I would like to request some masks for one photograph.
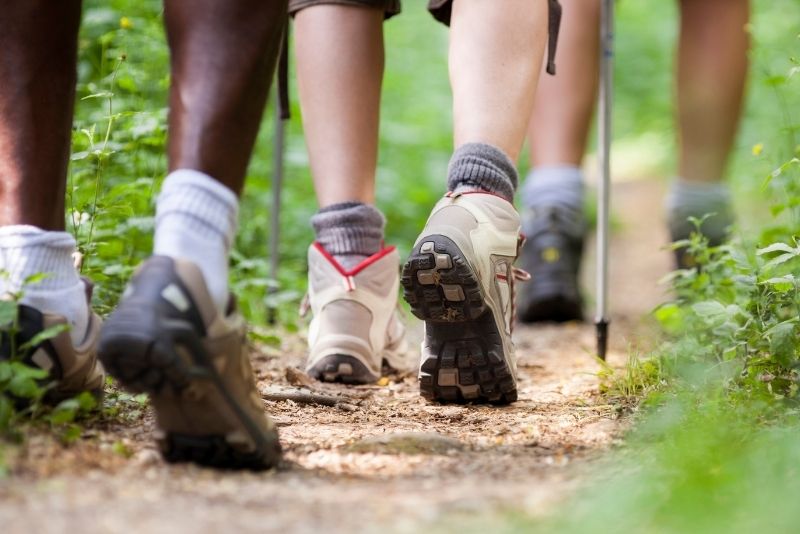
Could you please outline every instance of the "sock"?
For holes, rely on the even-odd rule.
[[[534,215],[552,210],[556,210],[565,222],[574,222],[581,227],[581,232],[585,224],[584,209],[584,177],[581,168],[573,165],[538,167],[530,172],[521,190],[523,205],[534,212]]]
[[[514,164],[506,154],[494,146],[482,143],[468,143],[458,148],[451,158],[448,171],[448,190],[457,193],[481,190],[498,195],[512,203],[518,180],[518,174]]]
[[[182,169],[171,172],[164,182],[156,204],[156,225],[154,241],[154,254],[178,258],[192,262],[201,270],[211,297],[220,312],[224,314],[229,300],[228,279],[229,255],[237,225],[238,199],[235,193],[206,174],[194,170]]]
[[[687,220],[689,216],[700,218],[708,214],[715,214],[705,220],[701,227],[702,232],[712,244],[719,244],[727,238],[727,229],[733,222],[730,193],[728,186],[720,182],[693,182],[677,178],[673,182],[670,190],[665,200],[669,227],[673,239],[686,239],[695,229],[694,225]]]
[[[312,217],[311,222],[315,232],[317,242],[345,268],[351,268],[366,258],[380,251],[383,246],[385,219],[381,212],[373,206],[358,202],[346,202],[332,205],[322,209]]]
[[[68,232],[45,231],[33,226],[21,225],[0,227],[0,267],[7,275],[0,280],[0,294],[23,292],[20,303],[33,307],[41,312],[64,316],[71,326],[70,334],[74,346],[78,346],[85,338],[88,327],[90,312],[86,297],[86,288],[74,266],[72,255],[76,249],[76,242]],[[46,278],[34,283],[25,283],[26,279],[37,274],[44,274]]]

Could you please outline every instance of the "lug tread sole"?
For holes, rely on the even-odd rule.
[[[211,363],[197,350],[189,351],[194,361],[189,363],[178,353],[179,337],[185,341],[186,331],[197,337],[188,323],[179,328],[181,334],[176,335],[176,321],[169,321],[169,326],[156,327],[142,322],[140,313],[127,314],[119,309],[105,325],[100,343],[99,356],[106,370],[130,391],[147,393],[153,397],[168,395],[173,398],[196,380],[210,381],[238,416],[240,424],[256,444],[256,449],[229,442],[224,435],[188,435],[167,431],[157,439],[163,458],[170,463],[189,462],[214,468],[261,470],[276,466],[280,459],[280,448],[275,431],[264,432],[251,420],[235,402]]]
[[[446,236],[430,235],[419,241],[403,268],[401,279],[405,298],[415,316],[427,322],[425,344],[428,356],[421,363],[419,376],[420,394],[429,401],[447,403],[482,403],[507,404],[516,401],[518,396],[516,383],[503,352],[503,344],[490,308],[486,303],[477,276],[456,244]]]
[[[306,371],[309,376],[323,382],[336,382],[351,385],[359,385],[375,383],[380,377],[373,374],[363,363],[353,356],[341,354],[333,354],[322,358],[310,367]]]

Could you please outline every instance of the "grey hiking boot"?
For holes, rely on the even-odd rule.
[[[305,370],[309,375],[323,381],[357,384],[373,383],[381,377],[383,365],[396,372],[407,370],[408,345],[405,338],[405,328],[398,317],[397,306],[399,283],[399,256],[394,247],[387,247],[349,270],[343,267],[316,242],[308,250],[309,277],[308,300],[313,316],[309,331],[309,355]]]
[[[521,289],[518,304],[518,314],[519,320],[526,323],[543,322],[564,322],[583,319],[582,302],[578,279],[584,241],[585,225],[582,213],[570,213],[566,210],[555,208],[542,208],[526,211],[523,229],[526,239],[521,252],[520,267],[531,274],[531,281]]]
[[[515,348],[511,339],[514,311],[514,282],[523,276],[513,267],[520,241],[519,215],[511,204],[498,196],[479,192],[458,194],[449,194],[435,206],[403,269],[401,280],[405,297],[415,315],[425,321],[419,379],[421,394],[425,399],[446,402],[477,402],[510,403],[517,399]]]
[[[97,358],[97,347],[102,321],[98,315],[90,311],[88,327],[85,336],[78,346],[74,346],[68,329],[62,329],[52,337],[31,345],[37,336],[50,329],[59,329],[59,325],[65,325],[69,323],[65,317],[39,311],[31,306],[20,304],[17,308],[17,331],[12,348],[11,336],[5,331],[0,334],[0,361],[10,359],[15,356],[27,365],[47,371],[49,376],[41,382],[50,384],[44,400],[50,403],[55,403],[87,391],[99,398],[102,394],[105,376],[103,368]],[[87,306],[91,299],[92,285],[87,280],[83,280],[86,286]]]
[[[100,338],[100,358],[110,373],[132,392],[148,392],[156,415],[158,429],[156,437],[165,460],[172,462],[187,461],[215,467],[261,469],[273,466],[280,460],[280,448],[274,423],[267,417],[255,385],[255,378],[245,347],[245,322],[232,304],[226,317],[218,312],[209,295],[201,271],[192,263],[162,256],[153,256],[139,267],[116,310],[107,321]]]

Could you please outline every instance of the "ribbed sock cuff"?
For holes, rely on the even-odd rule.
[[[728,228],[733,222],[733,216],[730,191],[726,183],[715,182],[711,183],[699,182],[692,182],[681,179],[675,179],[665,200],[668,222],[672,235],[675,239],[688,237],[694,227],[687,219],[691,217],[702,218],[707,215],[714,214],[704,220],[701,228],[703,233],[714,243],[718,243],[724,240],[727,235]]]
[[[230,249],[237,227],[239,198],[229,188],[205,174],[194,170],[182,169],[174,171],[165,179],[157,201],[156,212],[156,253],[159,253],[159,229],[169,219],[173,217],[179,218],[175,223],[185,230],[195,232],[199,235],[218,236],[223,240],[226,249]],[[170,224],[170,230],[174,231],[174,226]]]
[[[13,225],[0,228],[0,269],[6,271],[6,278],[2,280],[3,292],[14,291],[50,291],[66,289],[80,284],[80,279],[74,265],[72,256],[76,249],[75,239],[67,232],[46,231],[33,226],[23,225]],[[26,280],[37,274],[47,275],[41,280],[32,284],[26,284]]]
[[[373,206],[357,202],[348,202],[332,205],[322,209],[312,217],[311,223],[316,235],[317,240],[325,250],[335,257],[346,256],[370,256],[380,251],[383,245],[385,220],[383,214]]]
[[[573,212],[582,212],[584,201],[584,177],[582,171],[578,166],[560,166],[538,167],[529,173],[521,190],[523,205],[528,208],[552,207],[564,209]]]
[[[502,197],[512,203],[518,182],[518,175],[514,162],[501,150],[491,145],[482,143],[468,143],[458,148],[454,153],[450,161],[448,172],[448,189],[455,193],[479,190],[487,191]]]

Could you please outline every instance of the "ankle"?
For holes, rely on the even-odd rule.
[[[491,145],[482,143],[468,143],[458,148],[454,153],[450,161],[448,172],[448,189],[453,192],[458,193],[474,191],[485,191],[499,196],[512,203],[518,182],[518,173],[512,160],[500,149]]]
[[[212,299],[221,313],[226,309],[229,300],[228,279],[229,254],[236,230],[238,211],[238,199],[232,191],[211,177],[197,171],[184,169],[172,172],[165,180],[156,205],[156,228],[154,240],[154,254],[190,261],[200,269]]]
[[[533,211],[534,217],[554,210],[562,215],[564,219],[580,221],[584,221],[584,175],[580,167],[569,165],[557,166],[537,167],[529,173],[521,190],[522,203],[525,208]]]
[[[724,182],[694,182],[678,178],[673,181],[670,190],[665,199],[668,222],[673,237],[686,238],[696,228],[686,219],[693,217],[704,220],[701,226],[702,233],[715,243],[724,240],[727,234],[728,228],[733,222],[733,215],[730,190]]]
[[[358,202],[347,202],[332,205],[322,209],[312,217],[311,222],[315,232],[317,242],[339,263],[346,268],[351,268],[365,259],[379,252],[383,247],[385,219],[381,212],[373,206]]]
[[[73,263],[73,255],[76,249],[76,243],[73,237],[65,232],[45,231],[32,226],[17,225],[0,228],[0,267],[6,274],[0,282],[0,293],[20,295],[20,304],[31,306],[41,312],[64,317],[71,326],[71,335],[74,346],[80,344],[86,334],[90,313],[85,287]],[[32,281],[37,275],[44,275],[41,279]]]

